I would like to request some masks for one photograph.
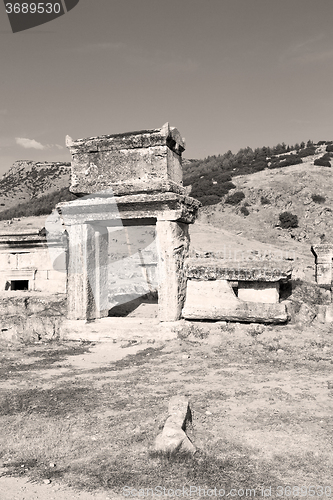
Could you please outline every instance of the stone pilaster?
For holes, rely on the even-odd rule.
[[[329,244],[318,244],[311,247],[312,252],[315,257],[315,279],[318,284],[322,284],[331,285],[332,281],[332,267],[333,249],[333,245]]]
[[[188,256],[189,244],[189,224],[165,220],[157,220],[156,226],[158,257],[158,274],[159,278],[158,295],[159,321],[175,321],[180,319],[186,296],[186,291],[187,277],[184,268],[184,264],[185,260]]]
[[[68,275],[67,273],[68,295],[68,319],[92,319],[107,316],[108,312],[107,307],[107,262],[108,256],[107,252],[108,240],[107,229],[97,229],[89,224],[79,224],[67,226],[69,242]]]

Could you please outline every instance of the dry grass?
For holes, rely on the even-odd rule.
[[[279,486],[329,486],[332,475],[332,368],[333,348],[330,329],[301,331],[286,327],[257,329],[238,326],[221,328],[218,337],[201,335],[167,343],[163,348],[150,348],[101,368],[78,369],[71,366],[68,355],[77,356],[89,350],[89,344],[74,348],[56,344],[25,348],[20,351],[2,350],[7,379],[1,386],[0,422],[2,431],[0,451],[2,464],[10,475],[27,475],[33,479],[58,479],[69,485],[88,490],[103,488],[121,493],[126,486],[137,489],[163,487],[168,488],[199,487],[204,488],[243,489],[256,488],[258,497],[260,488],[272,486],[273,499]],[[151,447],[165,420],[168,399],[178,392],[190,396],[194,426],[188,433],[199,451],[193,456],[162,456],[154,454]],[[54,367],[60,367],[58,376]]]

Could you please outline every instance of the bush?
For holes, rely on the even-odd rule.
[[[279,215],[280,225],[283,229],[291,228],[295,228],[298,227],[298,220],[297,215],[295,215],[289,212],[284,212]]]
[[[213,205],[218,203],[222,200],[221,199],[219,196],[215,195],[206,195],[208,196],[204,196],[200,197],[199,201],[201,202],[203,206]]]
[[[260,200],[262,205],[266,205],[271,204],[270,200],[266,197],[265,196],[261,196],[261,200]]]
[[[313,194],[311,197],[313,201],[313,202],[318,203],[320,204],[325,203],[326,199],[326,198],[320,195]]]
[[[250,212],[249,211],[245,206],[242,206],[240,210],[240,211],[244,216],[248,216]]]
[[[326,149],[327,152],[333,152],[333,145],[331,144],[327,146]]]
[[[279,168],[285,167],[302,163],[302,159],[300,158],[298,154],[289,154],[291,155],[286,155],[278,157],[272,157],[271,159],[271,163],[269,166],[270,169]]]
[[[314,165],[319,166],[331,167],[330,159],[331,157],[331,153],[326,153],[326,154],[319,158],[314,161]]]
[[[225,203],[232,205],[236,205],[240,203],[245,197],[245,195],[243,192],[239,191],[238,191],[230,195],[226,198]]]
[[[313,145],[312,147],[308,147],[304,149],[302,149],[298,152],[297,156],[300,158],[301,158],[316,154],[315,153],[316,149]]]

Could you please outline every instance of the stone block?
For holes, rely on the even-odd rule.
[[[273,304],[249,302],[245,302],[238,299],[235,295],[230,285],[226,280],[204,281],[199,281],[189,280],[187,284],[186,300],[182,315],[185,319],[194,320],[220,320],[265,323],[285,323],[288,319],[286,308],[284,304]]]
[[[66,293],[67,287],[67,282],[66,277],[65,275],[63,279],[54,280],[42,279],[36,279],[33,283],[34,290],[42,292],[51,293]]]
[[[155,441],[155,450],[164,453],[173,453],[177,452],[182,453],[189,453],[194,454],[196,450],[195,447],[186,435],[186,425],[192,421],[191,412],[188,399],[184,396],[174,396],[170,401],[168,411],[168,417],[165,423],[162,433],[158,435]]]
[[[10,261],[9,254],[7,253],[0,253],[0,269],[4,270],[9,269],[10,269]]]
[[[263,303],[279,303],[279,290],[280,286],[279,282],[246,282],[238,281],[238,299],[243,301]]]
[[[66,137],[66,144],[72,154],[72,184],[70,190],[75,193],[87,194],[99,192],[113,187],[128,184],[129,189],[133,192],[140,192],[142,185],[148,186],[153,181],[171,181],[182,186],[182,178],[181,155],[185,148],[183,140],[177,130],[167,123],[161,128],[134,132],[81,139],[73,141],[70,137]]]

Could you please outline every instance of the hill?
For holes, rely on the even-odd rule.
[[[0,180],[0,213],[5,210],[9,209],[18,205],[18,204],[28,202],[44,195],[56,192],[69,187],[70,183],[70,163],[52,162],[38,162],[21,160],[15,162],[8,172],[4,174]]]
[[[278,168],[282,168],[294,165],[299,165],[305,162],[310,158],[315,157],[315,164],[330,167],[333,160],[333,150],[332,141],[320,141],[317,145],[310,141],[305,145],[304,142],[291,147],[284,144],[278,145],[273,148],[262,147],[253,151],[251,148],[240,149],[235,155],[230,151],[222,155],[208,157],[203,160],[190,160],[184,163],[184,185],[191,187],[191,195],[201,201],[204,206],[216,204],[222,200],[225,195],[236,186],[232,180],[239,175],[246,175],[262,171],[266,169],[272,170]]]
[[[333,238],[332,211],[333,196],[330,188],[332,180],[332,172],[330,168],[315,165],[315,161],[321,156],[326,146],[319,147],[315,155],[308,157],[302,164],[279,168],[272,170],[268,169],[252,174],[233,177],[234,189],[219,203],[212,206],[202,207],[198,223],[206,224],[242,235],[245,238],[254,239],[266,244],[274,244],[288,252],[296,251],[305,254],[309,254],[311,245],[317,243],[331,242]],[[296,227],[284,228],[280,220],[280,214],[287,212],[297,217]],[[243,193],[235,197],[235,205],[227,202],[236,193]]]

